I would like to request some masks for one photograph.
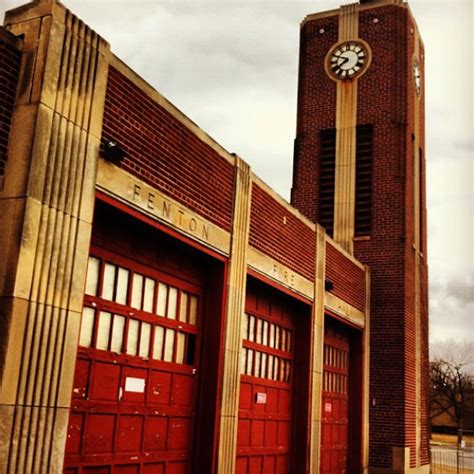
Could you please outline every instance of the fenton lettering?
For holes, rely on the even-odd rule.
[[[177,205],[150,191],[135,183],[133,190],[133,201],[149,212],[164,220],[173,224],[182,230],[206,241],[209,241],[209,226],[204,223],[197,217],[191,215]]]

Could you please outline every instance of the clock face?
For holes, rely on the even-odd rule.
[[[346,41],[334,47],[330,52],[327,58],[328,62],[328,70],[336,79],[350,79],[359,74],[363,71],[368,63],[368,52],[365,45],[358,41]]]
[[[413,74],[414,78],[415,88],[417,95],[421,95],[422,83],[421,72],[419,64],[417,60],[415,58],[413,65]]]

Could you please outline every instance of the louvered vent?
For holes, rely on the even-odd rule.
[[[356,130],[356,194],[355,217],[355,236],[369,236],[371,233],[372,207],[372,152],[373,130],[372,125],[359,125]]]
[[[320,147],[319,202],[319,222],[326,230],[329,235],[333,237],[334,217],[334,201],[335,179],[336,136],[336,130],[334,129],[320,131]]]

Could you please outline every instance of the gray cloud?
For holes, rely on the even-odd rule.
[[[474,303],[474,280],[472,276],[465,280],[453,281],[449,281],[447,287],[447,293],[456,300],[457,303],[461,306],[469,305]]]
[[[299,23],[309,13],[338,7],[342,0],[308,1],[241,0],[228,2],[168,0],[65,0],[66,5],[111,43],[113,51],[226,148],[241,155],[262,178],[287,199],[291,185],[293,142],[295,134]],[[470,275],[472,270],[474,233],[472,215],[474,177],[472,163],[473,112],[472,99],[473,70],[461,58],[473,57],[472,0],[412,0],[410,4],[418,22],[426,46],[426,77],[427,163],[429,222],[429,260],[431,275],[431,327],[433,340],[462,336],[472,329],[473,301],[468,299],[469,288],[458,275]],[[19,0],[0,0],[1,11],[23,3]]]

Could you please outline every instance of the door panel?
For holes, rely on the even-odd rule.
[[[323,370],[322,417],[321,467],[321,474],[343,474],[348,472],[349,428],[349,372],[350,348],[348,336],[334,329],[327,328],[325,332]]]
[[[240,474],[257,473],[288,473],[289,469],[293,424],[294,341],[295,337],[294,310],[283,297],[279,300],[274,293],[270,296],[251,287],[247,291],[246,311],[243,327],[243,341],[242,368],[240,392],[237,459],[236,473]]]
[[[197,385],[198,352],[202,292],[202,286],[156,266],[149,266],[99,246],[93,246],[91,250],[74,386],[64,470],[78,474],[106,472],[112,474],[158,472],[165,474],[188,473],[191,468]]]

